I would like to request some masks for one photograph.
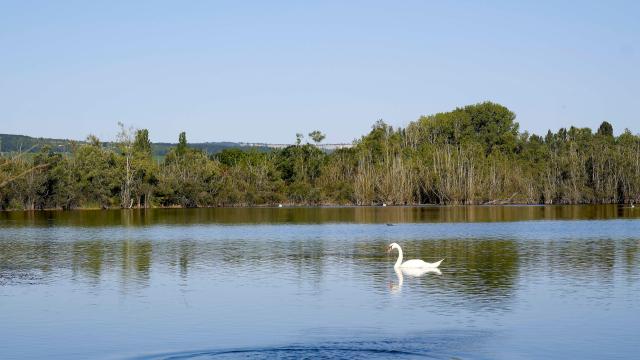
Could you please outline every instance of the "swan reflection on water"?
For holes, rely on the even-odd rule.
[[[404,276],[406,275],[409,277],[421,277],[427,274],[442,275],[442,272],[437,268],[401,268],[395,267],[394,270],[398,280],[397,284],[391,283],[390,286],[391,293],[399,293],[402,289],[404,281]]]

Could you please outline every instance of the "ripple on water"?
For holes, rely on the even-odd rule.
[[[28,285],[37,285],[43,283],[43,275],[38,272],[33,270],[15,269],[0,269],[0,287],[5,286]]]
[[[480,344],[484,342],[489,335],[485,332],[477,331],[454,331],[456,332],[435,333],[403,339],[393,339],[369,341],[359,341],[325,342],[313,344],[298,344],[268,347],[223,349],[173,352],[136,357],[133,359],[146,360],[211,359],[269,359],[273,358],[284,359],[383,359],[391,358],[408,359],[463,359],[468,358],[479,359],[492,358],[487,354],[483,352]]]

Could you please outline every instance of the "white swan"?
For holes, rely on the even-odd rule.
[[[391,252],[393,249],[397,249],[399,254],[396,262],[394,266],[394,269],[400,268],[404,269],[409,268],[432,269],[438,268],[441,263],[444,259],[441,260],[434,263],[429,263],[422,260],[416,259],[408,260],[404,263],[402,262],[403,258],[403,252],[400,246],[396,243],[393,243],[388,246],[387,252]]]

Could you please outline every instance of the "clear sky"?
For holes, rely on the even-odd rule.
[[[115,138],[118,121],[139,128],[149,128],[152,141],[176,141],[178,132],[186,130],[189,141],[241,141],[294,142],[296,132],[307,133],[318,128],[327,134],[327,142],[349,142],[369,131],[371,124],[380,118],[395,126],[403,126],[420,116],[486,100],[497,101],[515,112],[523,130],[539,133],[569,125],[596,127],[604,120],[611,121],[617,134],[627,127],[640,133],[640,117],[637,110],[640,97],[640,6],[637,1],[333,1],[58,1],[0,0],[0,133],[81,139],[91,132],[106,140]]]

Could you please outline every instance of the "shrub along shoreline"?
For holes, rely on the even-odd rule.
[[[185,133],[180,133],[178,145],[170,149],[163,160],[153,160],[148,130],[126,128],[121,124],[115,148],[102,143],[94,136],[89,136],[86,143],[74,146],[69,154],[56,153],[45,147],[31,157],[18,154],[0,156],[0,210],[174,207],[247,207],[283,204],[298,206],[468,204],[593,204],[634,203],[640,200],[640,137],[627,130],[615,137],[612,126],[606,121],[594,132],[588,128],[563,128],[542,136],[520,132],[514,114],[502,105],[486,102],[419,118],[404,128],[394,129],[379,119],[368,134],[355,141],[352,148],[325,152],[313,144],[303,144],[303,137],[298,133],[296,145],[268,151],[229,149],[213,154],[189,147]],[[308,134],[314,143],[320,143],[324,137],[318,130]]]

